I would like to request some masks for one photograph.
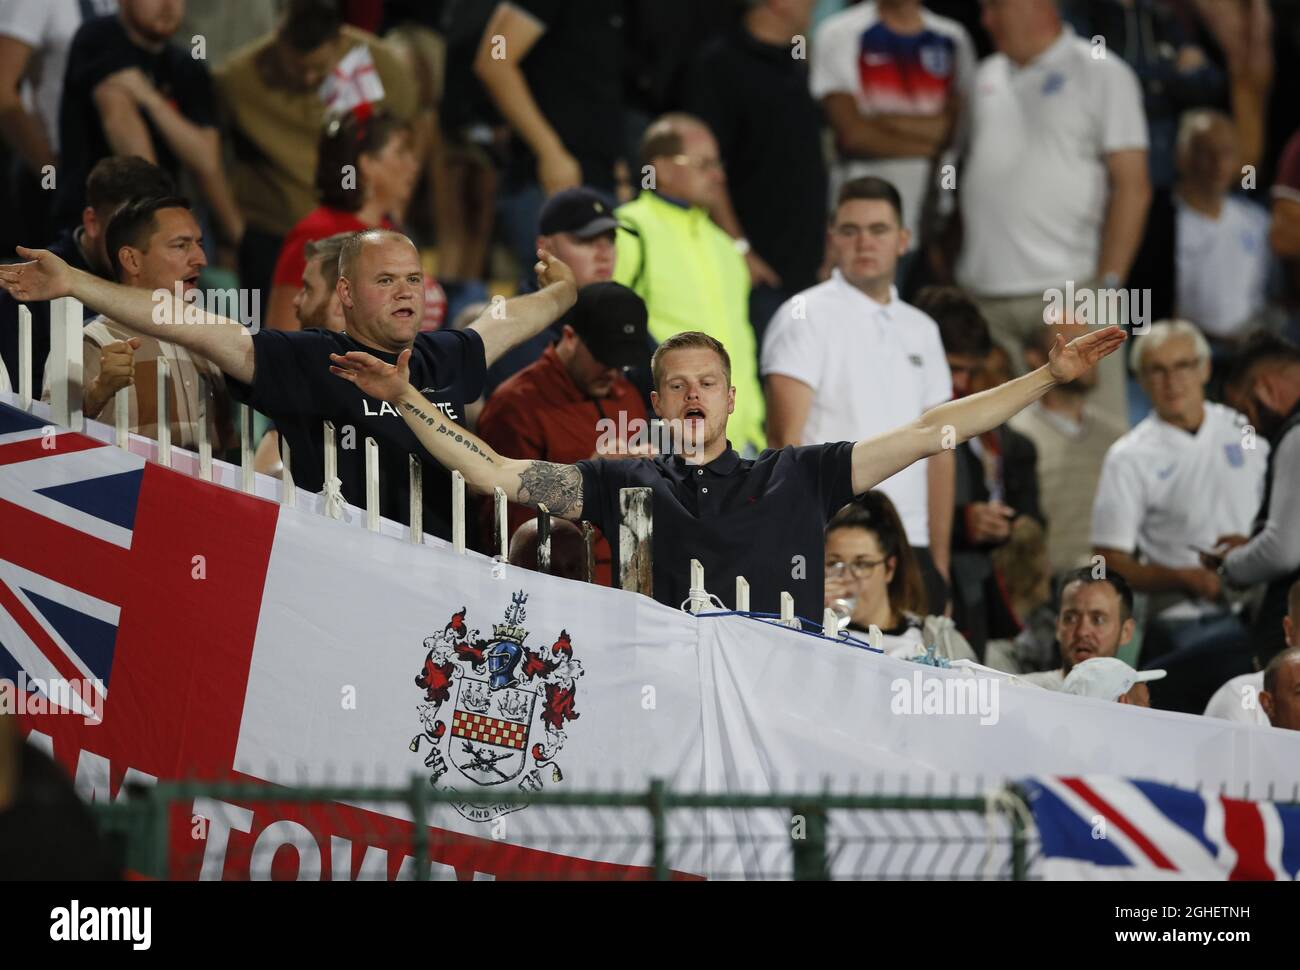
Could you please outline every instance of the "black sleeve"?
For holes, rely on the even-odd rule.
[[[852,477],[852,458],[853,442],[836,442],[825,444],[792,448],[796,460],[804,470],[804,474],[815,490],[825,517],[829,519],[841,508],[853,500]]]
[[[575,464],[583,478],[581,520],[590,522],[604,534],[613,536],[616,546],[619,523],[618,504],[619,489],[623,486],[622,476],[618,475],[620,462],[602,459],[580,461]],[[615,531],[610,531],[610,523]]]
[[[1038,479],[1036,465],[1036,448],[1029,438],[1007,428],[1006,448],[1004,454],[1004,480],[1007,504],[1019,515],[1026,515],[1035,519],[1041,524],[1046,524],[1040,505]]]
[[[187,120],[199,127],[217,127],[217,115],[212,81],[209,72],[203,62],[183,56],[177,75],[181,87],[176,93],[179,110]]]
[[[447,383],[456,389],[455,395],[468,404],[475,401],[483,394],[487,373],[485,349],[481,335],[475,330],[442,330],[417,335],[416,341],[433,357],[439,374],[452,375]]]
[[[142,67],[139,52],[127,39],[115,14],[87,21],[77,30],[70,48],[65,78],[65,87],[74,90],[83,90],[89,98],[97,85],[110,75],[129,67]]]
[[[226,374],[226,381],[233,398],[269,415],[319,414],[315,389],[322,376],[337,381],[328,371],[330,345],[320,332],[312,331],[285,331],[263,330],[253,335],[255,370],[252,385],[245,384]]]

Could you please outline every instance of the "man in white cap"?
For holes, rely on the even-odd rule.
[[[1150,697],[1146,682],[1166,677],[1166,672],[1160,669],[1137,671],[1116,657],[1093,657],[1074,666],[1066,677],[1061,692],[1150,708]]]

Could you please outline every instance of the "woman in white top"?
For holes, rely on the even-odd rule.
[[[926,595],[918,567],[894,504],[881,490],[871,490],[842,508],[828,524],[825,537],[826,603],[830,607],[835,600],[852,603],[848,629],[865,634],[873,624],[884,633],[884,649],[890,656],[911,657],[924,653],[926,644],[923,632]]]

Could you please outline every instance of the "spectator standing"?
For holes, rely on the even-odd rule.
[[[741,25],[714,40],[701,51],[686,83],[685,107],[706,122],[715,135],[725,167],[726,182],[713,213],[715,221],[742,245],[751,280],[750,315],[759,347],[768,322],[783,301],[815,284],[823,259],[828,180],[822,148],[821,110],[809,92],[805,36],[812,0],[753,0]]]
[[[1094,407],[1089,400],[1097,385],[1098,373],[1088,370],[1067,385],[1055,387],[1039,401],[1011,420],[1011,427],[1034,443],[1037,461],[1038,491],[1048,531],[1049,558],[1053,574],[1058,576],[1089,562],[1092,549],[1089,528],[1091,511],[1107,449],[1127,430],[1124,425]],[[1085,333],[1088,328],[1081,324],[1040,325],[1029,335],[1037,341],[1025,347],[1024,358],[1027,367],[1039,366],[1057,331],[1070,335]]]
[[[1091,45],[1062,24],[1054,0],[985,0],[982,17],[999,51],[979,65],[972,91],[969,144],[960,168],[959,196],[964,236],[955,274],[959,283],[977,297],[995,340],[1002,344],[1016,364],[1021,344],[1032,343],[1042,327],[1048,291],[1076,292],[1091,288],[1119,290],[1124,284],[1142,236],[1151,193],[1147,169],[1147,134],[1140,89],[1132,69],[1118,57],[1094,58]],[[1117,357],[1104,363],[1094,406],[1117,421],[1127,420],[1124,362]],[[1092,319],[1083,323],[1130,323]]]
[[[83,331],[83,412],[87,418],[113,418],[109,406],[118,390],[128,388],[129,430],[157,440],[160,409],[157,394],[159,360],[164,361],[170,372],[167,414],[172,444],[196,451],[200,434],[200,416],[206,409],[209,439],[215,453],[235,443],[230,398],[220,371],[204,358],[155,336],[137,336],[102,314],[90,322]],[[170,296],[178,286],[182,293],[197,295],[199,274],[206,264],[200,229],[185,199],[175,198],[133,199],[117,211],[107,229],[106,245],[116,278],[124,286],[149,292],[152,299],[160,291]],[[50,368],[46,366],[45,400],[50,398]]]
[[[122,204],[133,198],[173,196],[176,191],[175,184],[168,175],[156,166],[139,157],[108,157],[99,161],[87,177],[85,192],[86,204],[76,221],[63,230],[48,248],[74,268],[90,272],[104,279],[111,279],[113,275],[105,244],[105,231],[113,215]],[[18,303],[7,293],[0,293],[0,356],[16,383],[18,372]],[[43,380],[43,365],[50,351],[49,304],[44,302],[26,303],[32,314],[32,388],[40,387]],[[90,307],[83,307],[84,320],[89,321],[97,315]]]
[[[460,421],[467,403],[479,397],[485,368],[509,347],[539,332],[571,306],[577,293],[568,269],[545,253],[536,265],[545,287],[540,292],[508,302],[500,319],[489,312],[467,330],[420,332],[424,296],[423,275],[417,250],[408,238],[389,230],[367,230],[346,239],[340,258],[339,296],[347,323],[345,332],[249,330],[240,324],[206,311],[196,323],[167,322],[183,313],[186,304],[180,299],[158,304],[152,294],[112,284],[72,269],[48,251],[22,250],[31,262],[0,267],[0,284],[23,299],[50,299],[68,294],[99,309],[135,336],[165,339],[209,359],[223,371],[234,396],[270,416],[292,450],[294,482],[309,491],[322,490],[331,508],[339,499],[365,504],[365,439],[372,436],[379,446],[381,515],[405,524],[409,515],[409,456],[414,453],[424,464],[424,530],[442,538],[451,539],[451,476],[421,446],[390,405],[367,397],[330,376],[331,353],[367,350],[388,359],[414,359],[410,374],[438,404],[429,406]],[[333,421],[337,432],[337,481],[325,482],[322,421]]]
[[[615,199],[615,165],[623,156],[625,37],[625,0],[511,0],[498,4],[483,33],[474,64],[475,72],[514,134],[501,191],[500,217],[511,247],[524,266],[531,262],[532,237],[544,199],[566,188],[587,185]]]
[[[55,217],[64,225],[74,221],[85,205],[84,181],[97,161],[110,155],[136,155],[155,162],[175,179],[184,171],[193,177],[210,209],[217,228],[232,245],[239,245],[245,223],[235,203],[223,169],[211,79],[203,61],[194,57],[190,48],[171,43],[184,12],[184,0],[120,0],[118,14],[85,21],[73,38],[60,104],[60,178]]]
[[[118,0],[0,0],[0,135],[12,154],[8,176],[9,200],[16,238],[52,239],[58,230],[51,211],[55,194],[43,181],[48,166],[57,166],[59,158],[59,112],[69,51],[74,35],[86,19],[115,14]]]
[[[1202,563],[1210,568],[1219,568],[1221,577],[1237,587],[1266,582],[1265,594],[1253,621],[1251,638],[1259,666],[1264,667],[1283,646],[1282,621],[1289,591],[1300,575],[1300,432],[1300,349],[1269,333],[1258,333],[1246,342],[1229,375],[1225,387],[1227,403],[1245,415],[1257,434],[1267,438],[1270,448],[1264,495],[1249,538],[1239,534],[1219,537],[1212,556],[1203,556]]]
[[[1300,332],[1300,129],[1286,143],[1279,160],[1271,195],[1271,212],[1269,241],[1273,254],[1282,261],[1287,289],[1286,302],[1291,321],[1289,331],[1293,334]]]
[[[1205,400],[1204,390],[1210,374],[1209,345],[1195,327],[1184,321],[1160,322],[1138,340],[1132,356],[1134,368],[1154,410],[1107,451],[1092,511],[1092,545],[1110,568],[1122,573],[1136,591],[1150,594],[1142,648],[1142,665],[1155,664],[1169,671],[1169,680],[1157,690],[1162,709],[1201,711],[1210,693],[1230,676],[1250,669],[1242,650],[1247,631],[1227,603],[1218,575],[1200,564],[1197,549],[1210,549],[1221,535],[1246,533],[1259,507],[1270,449],[1245,428],[1246,419],[1231,408]]]
[[[879,178],[865,177],[846,183],[840,190],[828,239],[837,265],[830,279],[789,300],[774,317],[765,340],[761,367],[767,392],[769,444],[774,447],[866,438],[919,417],[923,412],[953,398],[953,384],[938,326],[928,315],[900,299],[894,281],[899,258],[907,251],[909,239],[897,189]],[[954,496],[955,458],[947,448],[923,463],[916,463],[880,485],[899,513],[925,580],[931,613],[943,614],[946,601]]]
[[[1210,338],[1212,348],[1226,353],[1258,321],[1267,304],[1267,290],[1271,269],[1271,256],[1268,246],[1269,218],[1265,209],[1232,192],[1243,181],[1236,129],[1231,119],[1218,111],[1196,110],[1184,116],[1178,139],[1179,180],[1175,195],[1175,304],[1177,315],[1193,322]]]
[[[1005,425],[956,446],[951,568],[953,616],[957,626],[981,658],[989,638],[1013,639],[1022,629],[1002,578],[996,573],[992,553],[1010,540],[1016,518],[1027,515],[1040,520],[1035,449],[1030,440]],[[916,306],[936,320],[952,378],[953,396],[958,398],[1007,382],[1012,372],[1001,348],[993,345],[987,326],[973,301],[955,287],[927,287],[918,294]]]
[[[812,94],[820,100],[835,136],[838,158],[835,173],[835,188],[856,177],[875,176],[898,186],[909,231],[909,254],[920,244],[935,163],[952,141],[975,68],[974,47],[962,24],[926,10],[919,0],[876,0],[857,4],[827,19],[818,29],[812,60]],[[907,277],[907,260],[899,279]]]
[[[259,291],[264,307],[269,299],[271,278],[285,235],[318,204],[315,183],[318,145],[327,115],[327,93],[335,93],[335,114],[359,105],[362,111],[378,109],[380,105],[399,120],[409,121],[416,113],[416,93],[399,57],[381,39],[342,23],[337,0],[288,0],[277,30],[240,49],[216,70],[214,78],[218,99],[233,150],[232,184],[236,202],[248,225],[238,254],[241,286]],[[368,65],[365,84],[327,87],[326,82],[347,57],[353,58],[354,76]]]
[[[557,342],[545,350],[540,359],[511,377],[490,396],[478,420],[477,433],[499,453],[565,464],[604,456],[617,458],[620,448],[609,427],[635,429],[646,424],[647,413],[638,390],[623,376],[623,368],[645,363],[647,356],[647,313],[643,300],[625,286],[609,281],[593,283],[580,289],[575,307],[562,318],[562,334]],[[596,583],[611,585],[611,545],[598,533],[594,544]],[[511,535],[536,513],[526,507],[510,503],[507,533]],[[484,502],[484,548],[490,548],[492,503]]]
[[[294,299],[293,309],[300,329],[322,329],[339,332],[345,329],[342,307],[337,294],[337,283],[339,276],[339,259],[344,242],[352,234],[344,232],[306,243],[304,247],[304,264],[301,285]]]
[[[758,378],[755,336],[749,320],[749,274],[736,242],[712,221],[708,213],[725,181],[717,143],[707,126],[693,115],[671,114],[658,119],[646,130],[641,147],[642,164],[653,177],[653,187],[615,211],[621,224],[632,231],[618,233],[615,279],[637,292],[647,302],[650,335],[658,342],[683,331],[701,331],[729,347],[732,379],[737,390],[736,410],[731,426],[738,451],[755,453],[764,447],[763,402]]]
[[[1057,639],[1061,660],[1061,668],[1020,675],[1024,681],[1051,690],[1060,690],[1072,669],[1086,660],[1095,657],[1115,657],[1119,649],[1130,641],[1135,630],[1133,592],[1119,573],[1109,572],[1096,576],[1090,567],[1072,571],[1062,583],[1057,623]]]
[[[409,125],[383,112],[364,116],[350,114],[330,120],[321,134],[317,165],[316,186],[321,204],[297,223],[287,235],[276,263],[266,321],[272,329],[295,329],[297,324],[292,304],[305,267],[304,246],[309,242],[339,233],[363,231],[368,228],[395,228],[409,201],[419,172]],[[426,315],[437,305],[426,293]]]

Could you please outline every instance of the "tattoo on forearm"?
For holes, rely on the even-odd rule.
[[[477,445],[470,435],[457,427],[444,421],[440,422],[416,405],[403,401],[402,405],[405,409],[438,433],[447,437],[455,443],[460,445],[489,464],[495,464],[485,451]]]
[[[540,461],[531,461],[519,476],[519,486],[518,497],[520,501],[534,505],[543,504],[553,513],[562,516],[573,516],[580,510],[582,501],[582,477],[577,467]]]

